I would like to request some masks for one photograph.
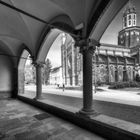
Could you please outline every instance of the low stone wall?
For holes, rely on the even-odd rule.
[[[22,101],[32,105],[46,111],[63,119],[69,121],[74,124],[78,125],[78,126],[88,130],[97,134],[109,140],[140,140],[140,125],[125,121],[115,118],[111,117],[101,114],[96,114],[90,117],[86,117],[81,115],[78,113],[76,113],[64,110],[64,109],[53,106],[48,104],[42,103],[42,102],[38,100],[38,101],[21,96],[18,96],[18,99]]]
[[[11,97],[11,92],[9,91],[2,91],[4,92],[0,91],[0,99],[6,99],[10,97]]]

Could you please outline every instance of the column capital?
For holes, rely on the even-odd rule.
[[[83,53],[85,51],[90,51],[91,53],[95,53],[94,52],[96,49],[96,47],[100,47],[100,43],[97,41],[93,39],[87,38],[89,39],[80,39],[82,40],[79,39],[75,41],[75,46],[81,47],[80,48],[80,52]]]
[[[42,62],[33,62],[32,64],[36,67],[43,67],[44,65],[44,63]]]

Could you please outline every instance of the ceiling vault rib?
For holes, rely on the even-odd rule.
[[[27,16],[36,20],[45,24],[51,28],[56,28],[65,32],[71,35],[76,38],[81,38],[81,36],[75,34],[67,31],[50,23],[46,22],[46,21],[31,14],[27,12],[26,12],[23,10],[9,4],[2,1],[0,1],[0,4],[5,6],[11,9],[23,14]]]

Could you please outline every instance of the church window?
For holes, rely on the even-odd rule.
[[[135,34],[138,35],[138,33],[139,32],[135,31]]]
[[[133,24],[134,25],[136,25],[136,21],[134,19]]]
[[[139,41],[139,37],[138,36],[136,40],[137,40],[138,43]]]
[[[134,13],[134,19],[136,19],[136,15]]]
[[[124,21],[126,22],[126,17],[124,17]]]
[[[126,32],[126,36],[130,35],[128,34],[130,33]]]
[[[128,19],[129,17],[129,21],[131,19],[131,15],[129,15]]]
[[[132,35],[135,33],[132,31],[131,34]]]
[[[126,27],[126,22],[124,22],[124,27]]]
[[[131,19],[129,22],[129,25],[131,25]]]

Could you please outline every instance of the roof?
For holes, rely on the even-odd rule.
[[[131,13],[136,13],[136,8],[135,7],[130,0],[129,1],[129,2],[124,12],[124,16]]]

